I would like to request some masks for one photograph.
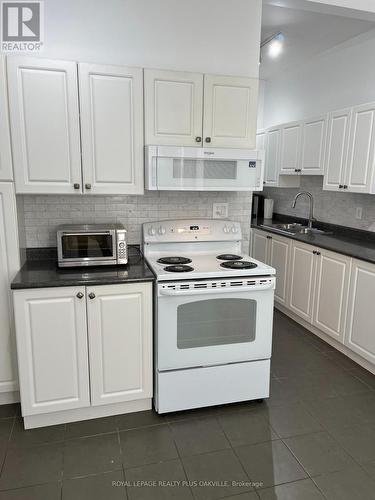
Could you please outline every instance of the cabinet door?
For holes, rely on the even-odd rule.
[[[258,79],[241,77],[210,75],[204,75],[204,113],[203,124],[204,146],[214,147],[245,148],[255,148],[256,138],[257,105],[258,99]]]
[[[80,192],[81,178],[81,165],[77,75],[77,68],[74,62],[57,61],[23,57],[8,57],[8,84],[15,179],[17,193],[42,193],[51,194]]]
[[[345,170],[346,166],[348,149],[349,133],[350,129],[351,113],[351,109],[346,109],[334,112],[329,115],[325,160],[325,172],[323,186],[323,190],[339,190],[339,186],[344,183]]]
[[[275,300],[280,303],[286,305],[287,301],[288,286],[289,268],[290,246],[290,240],[279,236],[271,235],[269,241],[269,265],[276,269],[276,279]]]
[[[144,69],[145,111],[145,145],[159,145],[198,146],[202,143],[203,90],[203,74],[193,73]]]
[[[9,181],[13,180],[12,158],[11,149],[9,125],[8,102],[6,83],[6,77],[5,58],[0,55],[0,180],[5,181]]]
[[[297,170],[300,168],[300,152],[301,130],[301,123],[290,123],[285,125],[281,129],[280,163],[280,174],[290,174],[295,175]]]
[[[16,203],[13,185],[10,183],[0,183],[0,392],[12,392],[18,389],[15,353],[16,353],[15,345],[13,315],[10,287],[10,283],[20,266],[17,229]]]
[[[268,186],[276,185],[278,184],[279,172],[280,150],[280,129],[276,128],[277,129],[270,129],[267,133],[266,146],[265,165],[264,180],[264,184]]]
[[[375,364],[375,337],[374,333],[375,317],[374,299],[375,293],[375,265],[361,261],[353,259],[350,285],[350,289],[346,327],[345,340],[345,345],[352,350],[370,362]]]
[[[15,291],[14,296],[18,362],[22,409],[23,416],[85,407],[90,405],[87,338],[85,287],[61,287]],[[83,299],[78,298],[77,294],[82,294]]]
[[[79,64],[80,109],[81,113],[82,147],[83,181],[85,192],[96,194],[143,194],[144,153],[143,148],[143,73],[141,68],[129,68],[117,66],[108,66],[85,64]]]
[[[88,297],[94,293],[94,298],[88,298],[88,323],[90,354],[90,376],[92,405],[102,405],[152,397],[152,283],[137,283],[131,284],[91,287],[87,289]]]
[[[266,232],[253,229],[252,232],[252,257],[257,260],[264,263],[268,263],[268,244],[269,236]]]
[[[317,268],[315,292],[315,300],[313,320],[313,324],[318,328],[338,341],[343,343],[347,306],[350,272],[351,259],[349,257],[325,250],[319,248],[317,256]]]
[[[314,248],[312,246],[297,242],[291,243],[290,276],[289,307],[294,313],[311,323],[313,302],[313,295],[315,271],[315,256],[313,253]]]
[[[266,149],[266,144],[267,132],[265,131],[258,131],[256,135],[256,149],[259,151],[265,151]]]
[[[353,108],[350,131],[348,159],[344,184],[346,189],[352,192],[365,193],[370,193],[371,189],[375,166],[375,157],[374,153],[375,143],[375,103],[361,106]]]
[[[301,156],[301,163],[300,167],[302,170],[302,175],[324,175],[324,158],[326,135],[326,127],[327,123],[326,116],[317,118],[304,121],[302,127]]]

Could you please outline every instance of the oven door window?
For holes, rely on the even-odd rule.
[[[64,235],[62,237],[62,255],[64,259],[100,258],[109,258],[113,257],[113,239],[111,234],[99,234],[88,235],[90,234]]]
[[[201,300],[180,305],[177,311],[177,347],[180,349],[185,349],[241,343],[247,343],[255,341],[257,306],[257,302],[250,299],[225,298],[221,299]]]

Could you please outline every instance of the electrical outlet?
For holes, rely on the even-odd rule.
[[[359,220],[362,219],[362,215],[363,211],[362,207],[356,207],[355,214],[355,218]]]
[[[213,218],[216,219],[224,219],[228,217],[228,203],[213,203]]]

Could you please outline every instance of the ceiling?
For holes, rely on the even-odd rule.
[[[262,50],[262,61],[260,67],[260,78],[265,79],[271,79],[280,73],[293,67],[302,64],[309,59],[353,38],[375,28],[375,22],[346,16],[348,15],[329,14],[321,12],[298,9],[264,3],[262,17],[262,40],[281,31],[286,37],[282,54],[276,59],[271,59],[268,55],[266,50]]]

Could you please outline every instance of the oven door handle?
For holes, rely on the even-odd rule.
[[[240,292],[245,292],[252,291],[250,292],[262,291],[276,288],[273,280],[272,282],[256,285],[242,286],[238,286],[211,288],[200,288],[177,290],[166,288],[160,288],[157,294],[167,296],[186,296],[191,295],[214,294],[218,294]]]

